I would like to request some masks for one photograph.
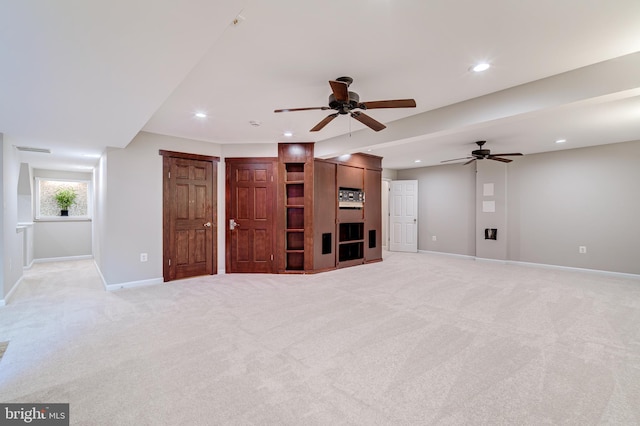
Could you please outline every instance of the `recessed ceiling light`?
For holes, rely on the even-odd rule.
[[[207,114],[203,112],[196,112],[195,115],[196,117],[201,118],[206,118],[207,116]]]
[[[419,163],[422,161],[419,159],[415,160],[414,159],[414,163]]]
[[[286,131],[282,134],[286,137],[291,137],[293,136],[293,132],[289,131]]]
[[[490,68],[490,64],[488,63],[480,63],[470,68],[475,72],[481,72],[486,70]]]
[[[253,120],[249,121],[250,125],[254,127],[259,127],[261,124],[261,122],[256,120]]]
[[[559,144],[567,142],[566,141],[566,139],[559,139],[555,141],[555,143]]]

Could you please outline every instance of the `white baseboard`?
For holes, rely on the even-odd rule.
[[[539,268],[561,270],[579,272],[598,274],[608,276],[632,279],[640,279],[640,274],[625,273],[592,269],[572,267],[566,266],[545,264],[508,260],[482,258],[469,255],[463,255],[451,253],[419,250],[420,253],[449,256],[453,257],[464,258],[478,261],[517,265]]]
[[[640,279],[640,274],[635,274],[600,270],[583,268],[554,265],[534,263],[517,261],[506,261],[506,263],[511,264],[532,267],[570,271],[597,274],[614,277],[617,277],[629,279]]]
[[[418,250],[419,253],[424,253],[428,254],[441,255],[460,258],[471,259],[476,259],[476,257],[474,256],[466,255],[451,253],[433,251],[423,250]]]
[[[11,289],[3,299],[0,299],[0,306],[6,306],[11,300],[15,292],[23,280],[23,276],[21,276],[13,286]]]
[[[119,283],[115,284],[108,284],[101,271],[97,263],[94,261],[95,266],[98,273],[102,282],[103,286],[106,291],[114,291],[122,289],[139,287],[153,285],[162,284],[165,280],[162,278],[156,278],[144,280],[135,281]]]
[[[94,265],[98,274],[105,289],[106,291],[107,284],[105,279],[100,268],[94,258]]]
[[[509,263],[509,261],[500,259],[484,258],[478,257],[474,257],[474,260],[484,262],[490,263],[507,264]]]
[[[34,259],[31,264],[37,263],[60,262],[69,261],[82,260],[86,260],[93,259],[93,255],[81,255],[79,256],[58,257],[50,258],[44,258]]]
[[[132,288],[161,284],[164,282],[163,278],[154,278],[152,279],[134,281],[115,284],[105,284],[103,278],[103,284],[106,291],[116,291],[116,290]]]

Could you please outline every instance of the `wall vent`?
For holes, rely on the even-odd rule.
[[[20,151],[33,152],[50,154],[51,152],[51,150],[50,149],[31,147],[21,146],[17,146],[19,147],[15,147]]]

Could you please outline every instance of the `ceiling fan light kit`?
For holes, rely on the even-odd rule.
[[[483,147],[486,141],[477,141],[476,143],[479,148],[471,152],[471,156],[447,160],[441,161],[443,163],[464,160],[468,160],[462,165],[467,165],[474,162],[478,160],[488,159],[501,162],[508,163],[512,162],[513,160],[501,157],[512,156],[522,156],[522,153],[509,153],[491,154],[490,149],[484,149]]]
[[[416,103],[414,99],[387,100],[380,101],[366,102],[360,102],[360,98],[358,94],[347,89],[353,81],[353,78],[344,76],[328,82],[333,92],[329,95],[328,106],[299,108],[279,109],[274,110],[275,113],[286,112],[312,110],[333,110],[337,112],[330,114],[312,128],[311,132],[319,131],[339,115],[348,115],[375,131],[383,130],[386,126],[361,111],[352,111],[358,109],[362,110],[386,108],[412,108],[416,107]]]

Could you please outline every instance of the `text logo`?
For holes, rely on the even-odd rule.
[[[20,403],[11,403],[9,404],[0,404],[0,424],[5,425],[26,425],[49,426],[69,426],[69,404],[60,403],[44,404]]]

